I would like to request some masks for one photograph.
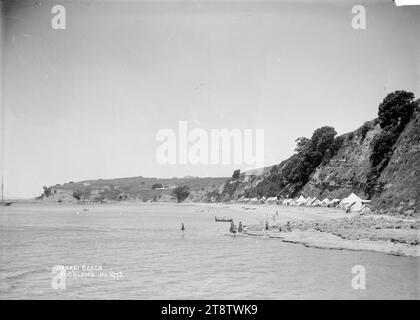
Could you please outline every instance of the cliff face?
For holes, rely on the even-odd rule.
[[[371,143],[375,136],[381,132],[380,126],[374,120],[364,124],[361,128],[353,132],[343,135],[343,144],[334,157],[329,162],[318,167],[311,176],[309,181],[303,188],[302,193],[307,196],[316,197],[322,200],[327,197],[331,199],[334,198],[344,198],[353,192],[366,199],[365,188],[366,188],[367,176],[371,169],[369,157],[371,153]]]
[[[407,215],[413,215],[414,212],[420,213],[420,112],[417,111],[400,136],[398,140],[394,151],[389,163],[380,176],[379,181],[383,189],[380,195],[373,198],[379,210],[403,213]]]
[[[373,140],[383,133],[377,119],[365,123],[361,128],[341,136],[342,143],[334,155],[328,160],[321,163],[311,174],[307,183],[295,194],[289,194],[289,185],[284,182],[284,167],[292,161],[295,155],[279,164],[276,173],[270,172],[270,168],[264,168],[260,174],[242,174],[238,180],[228,179],[219,200],[225,201],[231,199],[237,199],[241,197],[270,197],[276,194],[278,197],[295,196],[302,194],[306,197],[316,197],[322,200],[326,197],[330,199],[337,198],[341,199],[353,192],[365,199],[369,199],[367,184],[369,175],[372,171],[371,158],[373,151]],[[408,216],[418,216],[420,212],[420,114],[417,100],[417,106],[411,118],[392,147],[392,154],[389,161],[377,179],[378,190],[371,197],[373,208],[383,213],[396,213]],[[271,188],[277,184],[280,188]],[[259,187],[262,185],[268,185],[268,187]],[[275,189],[274,193],[269,191]]]

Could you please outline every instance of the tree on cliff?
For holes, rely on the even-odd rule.
[[[232,177],[235,181],[236,180],[239,178],[240,174],[240,170],[238,169],[234,171]]]
[[[327,162],[336,154],[342,143],[343,138],[334,138],[337,133],[333,127],[327,126],[316,129],[311,138],[301,137],[296,140],[295,154],[282,164],[278,166],[274,166],[270,171],[269,175],[254,187],[247,190],[245,196],[264,196],[269,197],[276,196],[280,194],[294,194],[307,183],[312,172],[323,162]]]
[[[402,90],[398,90],[394,92],[387,95],[379,106],[378,113],[378,117],[381,128],[384,128],[388,126],[392,126],[394,127],[398,125],[404,127],[406,123],[410,120],[412,114],[415,109],[414,96],[413,92],[409,92]]]
[[[43,194],[45,197],[49,197],[51,194],[51,188],[44,185],[43,188],[44,191]]]
[[[188,186],[184,185],[185,186],[180,186],[174,189],[172,195],[176,197],[177,198],[177,202],[179,203],[185,200],[190,194],[190,190]]]
[[[382,186],[378,185],[377,182],[382,172],[388,164],[392,156],[395,145],[400,135],[411,118],[416,108],[416,102],[414,102],[414,94],[403,90],[399,90],[387,95],[379,105],[378,114],[379,124],[383,130],[371,142],[372,151],[370,155],[371,169],[367,176],[367,180],[366,184],[365,193],[371,197],[376,193],[382,192]]]
[[[336,133],[335,128],[328,126],[324,126],[314,131],[311,139],[305,138],[300,138],[296,140],[297,144],[296,148],[297,154],[292,157],[285,167],[285,179],[290,183],[297,183],[302,186],[308,179],[313,170],[321,163],[327,151],[333,144]]]

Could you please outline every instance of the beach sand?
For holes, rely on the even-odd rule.
[[[276,205],[253,205],[237,203],[230,203],[226,204],[210,204],[206,205],[223,212],[224,216],[230,214],[237,219],[246,218],[251,219],[257,223],[248,225],[244,235],[271,238],[286,242],[324,249],[343,250],[358,250],[379,252],[394,255],[420,257],[420,239],[419,234],[420,224],[418,220],[401,219],[393,216],[373,214],[347,213],[339,208],[311,207],[300,207]],[[284,230],[288,221],[292,231],[279,231],[279,226]],[[265,221],[269,221],[269,229],[265,230]]]

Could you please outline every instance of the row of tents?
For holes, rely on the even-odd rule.
[[[364,200],[359,197],[356,194],[352,193],[347,197],[343,199],[335,198],[331,200],[327,198],[321,200],[315,197],[310,197],[306,198],[302,195],[295,199],[288,198],[284,199],[278,199],[277,197],[261,198],[242,198],[238,201],[245,203],[256,204],[273,204],[289,206],[295,206],[328,207],[337,207],[342,208],[346,210],[353,211],[362,212],[366,211],[367,212],[371,210],[369,203],[370,203],[370,200]]]

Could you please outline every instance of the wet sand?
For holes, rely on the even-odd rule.
[[[278,239],[284,242],[299,244],[309,247],[338,250],[344,250],[371,251],[394,255],[420,257],[420,239],[419,234],[420,224],[419,220],[402,219],[386,215],[351,213],[345,213],[344,209],[336,208],[314,207],[300,207],[276,205],[253,205],[236,203],[234,204],[212,204],[211,207],[217,208],[247,217],[252,217],[257,223],[248,226],[243,235],[265,237]],[[268,221],[269,228],[265,231],[265,221]]]

